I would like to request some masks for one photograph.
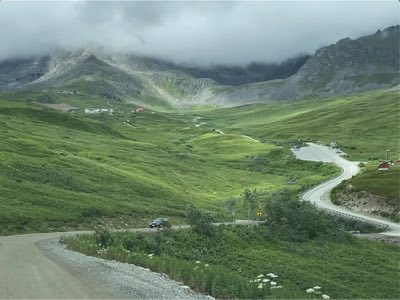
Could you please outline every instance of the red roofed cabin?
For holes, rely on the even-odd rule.
[[[389,170],[390,164],[389,162],[383,162],[378,166],[378,170]]]
[[[143,107],[140,107],[136,108],[135,112],[144,112],[144,108]]]

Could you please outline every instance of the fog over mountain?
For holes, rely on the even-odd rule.
[[[211,64],[246,64],[254,61],[263,62],[279,62],[303,53],[313,54],[318,48],[331,44],[344,37],[355,38],[398,23],[399,15],[399,1],[369,1],[271,2],[121,2],[91,2],[85,1],[73,2],[26,2],[0,1],[0,60],[15,58],[47,55],[58,49],[74,50],[85,48],[102,48],[106,51],[132,53],[156,57],[182,63],[206,65]]]

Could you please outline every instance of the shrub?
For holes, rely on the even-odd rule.
[[[273,200],[267,203],[266,209],[268,218],[267,217],[268,233],[269,237],[278,237],[281,239],[287,239],[298,242],[318,238],[335,237],[335,239],[342,235],[337,224],[333,218],[309,203],[300,201],[298,199],[288,192],[281,192],[283,193],[276,194]]]
[[[186,216],[187,220],[193,231],[200,235],[202,235],[210,237],[214,235],[215,229],[212,224],[213,220],[214,222],[214,217],[212,213],[207,211],[202,211],[192,204],[191,204],[187,207]]]
[[[103,247],[107,247],[113,244],[114,242],[114,237],[113,235],[107,228],[103,227],[97,227],[93,235],[95,243]]]

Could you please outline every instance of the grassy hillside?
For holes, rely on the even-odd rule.
[[[375,166],[378,161],[386,158],[386,150],[390,150],[390,156],[394,161],[400,157],[400,145],[399,141],[400,131],[400,117],[399,94],[398,90],[390,90],[388,91],[374,91],[358,95],[341,98],[328,98],[281,102],[280,103],[251,105],[204,112],[200,114],[210,123],[222,130],[233,133],[243,133],[267,142],[288,145],[292,142],[299,140],[312,141],[319,141],[326,144],[335,140],[351,160],[368,161]],[[381,195],[399,198],[399,168],[385,174],[378,172],[369,172],[365,175],[360,175],[355,181],[358,187]],[[385,179],[380,178],[385,175]]]
[[[384,159],[386,155],[386,150],[389,149],[393,159],[400,157],[399,138],[400,130],[398,125],[400,118],[399,95],[397,90],[390,91],[376,91],[348,97],[312,99],[295,101],[286,101],[269,104],[258,104],[215,110],[202,113],[208,122],[223,130],[231,132],[238,132],[267,141],[285,142],[297,139],[319,141],[326,143],[336,140],[342,149],[350,155],[354,160]]]
[[[316,163],[296,162],[290,152],[274,145],[259,143],[237,134],[218,134],[209,127],[195,128],[191,116],[168,113],[132,113],[132,106],[126,104],[114,105],[116,113],[89,116],[78,113],[73,114],[58,112],[33,103],[21,101],[14,95],[2,95],[0,102],[0,132],[2,139],[0,146],[0,232],[44,231],[91,227],[96,224],[111,224],[119,226],[145,225],[149,219],[161,215],[171,217],[176,222],[183,218],[187,204],[192,203],[216,211],[222,219],[227,212],[221,204],[228,198],[239,195],[246,187],[269,193],[283,188],[302,189],[327,178],[337,171],[334,167]],[[260,154],[273,160],[268,163],[255,159]],[[287,182],[294,176],[298,179],[288,186]],[[283,160],[282,164],[270,165],[277,160]],[[255,168],[259,163],[267,167]]]
[[[361,174],[360,174],[349,181],[356,187],[370,192],[376,194],[385,196],[391,199],[397,199],[397,203],[399,206],[400,202],[399,197],[400,169],[399,165],[392,166],[388,171],[378,171],[378,164],[373,164],[366,167]]]
[[[75,238],[68,238],[63,241],[69,248],[90,255],[131,263],[167,274],[177,281],[181,281],[196,290],[220,299],[322,299],[322,294],[328,295],[332,299],[398,299],[400,295],[398,287],[398,266],[399,250],[397,246],[353,238],[346,234],[338,233],[339,239],[325,236],[321,238],[300,242],[287,241],[283,238],[275,239],[270,238],[267,226],[262,225],[253,228],[241,226],[233,227],[217,227],[213,236],[204,236],[185,230],[168,232],[163,231],[147,235],[128,232],[116,233],[98,232],[92,235],[82,235]],[[316,293],[306,293],[307,289],[319,286],[320,290],[315,289]],[[273,288],[271,281],[275,282],[278,288]],[[277,278],[268,277],[272,272]]]

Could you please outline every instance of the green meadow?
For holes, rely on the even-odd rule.
[[[364,173],[359,175],[353,180],[355,185],[360,189],[370,191],[382,196],[394,198],[400,201],[399,168],[395,167],[388,172],[380,172],[376,169],[380,161],[386,159],[387,150],[389,150],[389,159],[396,161],[400,156],[400,110],[398,90],[380,90],[352,96],[336,98],[323,98],[292,101],[283,101],[279,103],[249,105],[245,106],[204,111],[198,114],[214,126],[233,133],[242,133],[259,139],[264,142],[287,146],[298,143],[298,141],[312,141],[328,144],[332,141],[336,141],[343,151],[348,154],[348,159],[367,163],[368,166]]]
[[[328,145],[333,140],[354,160],[364,161],[386,159],[386,150],[390,150],[390,158],[399,160],[400,156],[399,140],[400,132],[399,124],[400,118],[399,94],[397,90],[379,90],[351,96],[336,98],[321,98],[290,101],[282,101],[278,103],[249,105],[238,107],[210,110],[198,114],[205,117],[208,122],[220,128],[225,128],[232,132],[239,132],[269,142],[278,142],[285,143],[298,140],[309,141],[319,141]]]
[[[228,211],[223,207],[226,200],[233,197],[238,197],[246,187],[267,193],[284,189],[301,190],[331,177],[338,172],[336,167],[319,163],[295,161],[294,156],[285,148],[272,144],[256,142],[237,133],[220,134],[209,126],[195,127],[192,113],[156,112],[147,110],[143,113],[131,113],[135,106],[126,104],[114,104],[115,114],[86,115],[82,113],[72,114],[53,110],[34,103],[24,101],[26,94],[2,94],[0,102],[0,132],[2,140],[0,147],[0,231],[4,233],[46,231],[91,228],[98,224],[122,227],[143,226],[151,219],[160,215],[169,217],[176,223],[183,222],[185,208],[190,202],[216,212],[221,220],[227,219]],[[259,155],[270,158],[268,162],[256,160]],[[78,96],[74,95],[71,102],[62,101],[74,105]],[[89,99],[87,104],[95,105],[96,99]],[[287,184],[294,176],[297,181]],[[264,164],[261,168],[256,167],[259,163]]]
[[[126,232],[114,233],[99,231],[94,234],[61,239],[69,248],[90,255],[130,263],[144,267],[156,272],[166,273],[173,279],[183,282],[193,289],[220,299],[323,299],[322,295],[326,295],[333,299],[398,299],[400,295],[398,285],[398,268],[399,250],[398,246],[385,244],[356,238],[338,230],[331,223],[333,234],[322,233],[319,237],[301,241],[295,241],[287,238],[284,233],[276,236],[272,228],[264,225],[254,226],[220,226],[215,228],[211,236],[203,235],[189,230],[171,231],[164,230],[151,234],[146,234]],[[308,294],[307,289],[321,287]],[[310,230],[307,225],[302,230]],[[277,277],[269,277],[272,272]],[[326,221],[323,215],[319,216]]]
[[[269,194],[282,189],[301,191],[337,174],[338,169],[334,166],[296,160],[288,147],[299,140],[327,143],[335,139],[351,159],[376,163],[389,150],[392,158],[398,156],[399,117],[398,94],[394,91],[377,91],[349,97],[315,99],[219,109],[203,109],[160,112],[146,108],[145,113],[132,113],[137,105],[115,102],[105,103],[102,99],[52,90],[14,93],[1,93],[0,98],[0,132],[2,140],[0,147],[0,229],[1,233],[62,230],[74,228],[91,228],[97,224],[110,225],[118,227],[143,226],[152,218],[160,215],[170,217],[176,223],[184,222],[184,210],[189,203],[217,212],[221,220],[228,219],[226,200],[239,197],[245,188],[255,189],[261,194]],[[398,178],[399,173],[397,168],[387,173],[369,171],[353,180],[360,189],[371,189],[378,194],[394,196],[399,194]],[[78,113],[61,112],[41,106],[35,102],[67,103],[82,108]],[[114,107],[114,114],[86,115],[82,112],[85,107]],[[246,217],[245,207],[239,207],[238,217]],[[199,115],[204,123],[197,127]]]

